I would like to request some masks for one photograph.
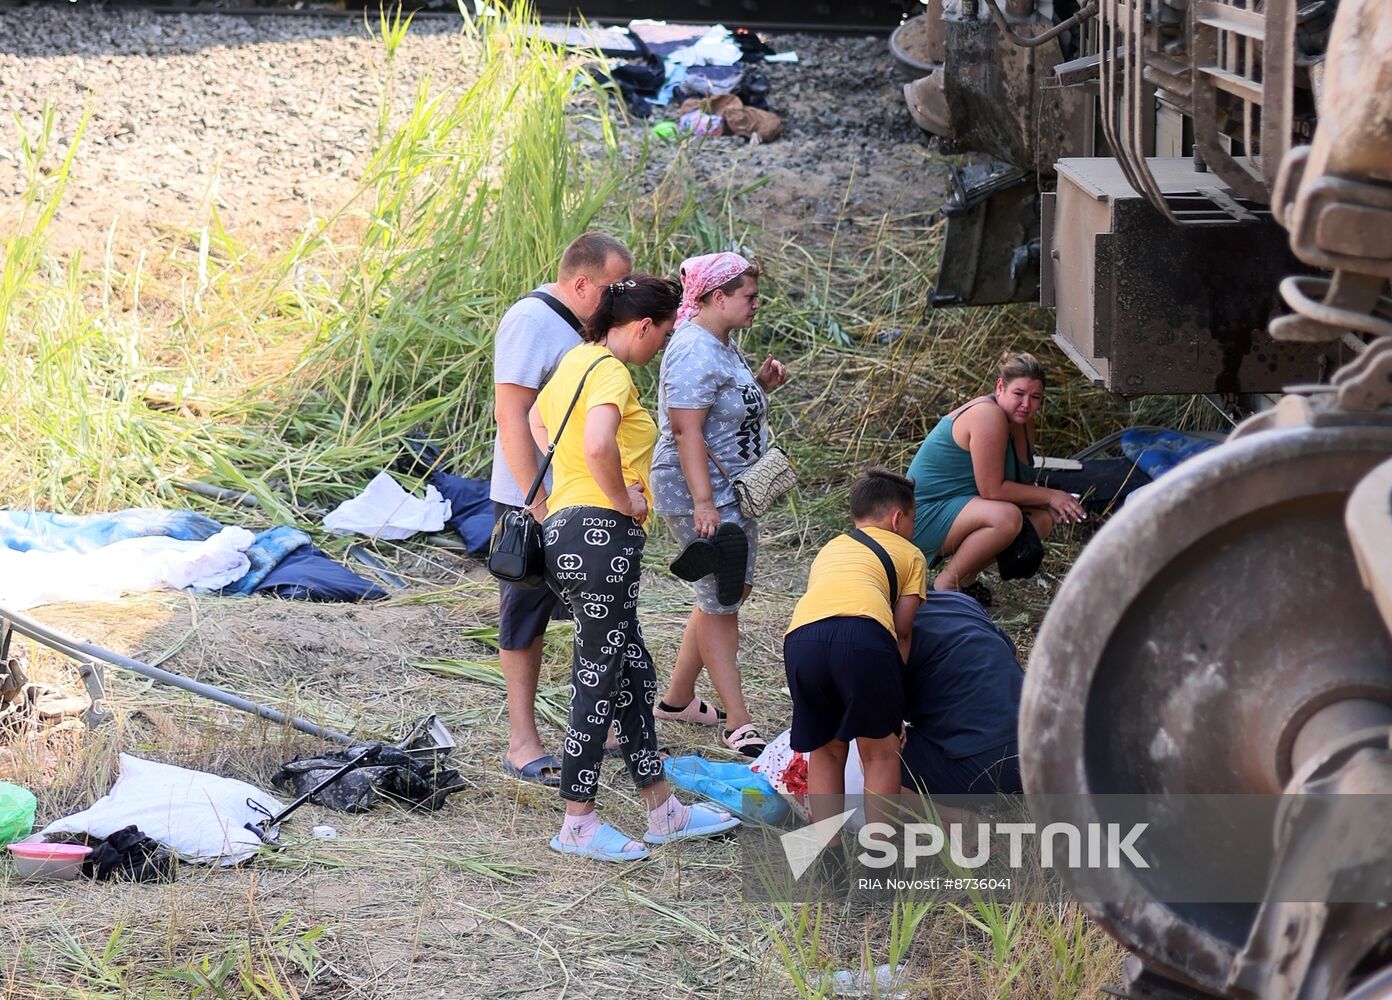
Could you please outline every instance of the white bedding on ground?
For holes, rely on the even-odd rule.
[[[120,775],[110,791],[86,810],[51,823],[41,832],[45,836],[57,833],[84,833],[103,838],[133,823],[146,835],[175,852],[184,861],[230,865],[246,860],[263,845],[257,834],[245,828],[283,810],[282,803],[254,786],[241,781],[121,754],[119,759]],[[264,813],[248,804],[250,800],[262,806]]]
[[[204,541],[186,541],[161,536],[126,539],[88,552],[17,552],[0,546],[0,606],[18,611],[49,603],[111,600],[134,592],[184,589],[217,590],[234,582],[250,571],[250,561],[244,553],[256,536],[246,528],[228,527]]]

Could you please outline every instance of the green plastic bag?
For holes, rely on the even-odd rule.
[[[36,810],[36,797],[23,787],[0,781],[0,847],[22,839],[32,831]]]

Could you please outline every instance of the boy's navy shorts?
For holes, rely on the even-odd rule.
[[[807,754],[833,740],[876,739],[899,733],[904,717],[903,663],[894,637],[881,623],[865,617],[835,617],[809,623],[788,634],[784,640],[785,669],[793,702],[791,748]]]
[[[570,616],[567,607],[547,585],[531,587],[512,584],[499,581],[499,645],[502,650],[523,650],[529,648],[536,639],[543,635],[551,620],[569,620]],[[505,513],[518,508],[493,500],[494,522]]]

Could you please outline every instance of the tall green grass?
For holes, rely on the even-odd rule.
[[[327,504],[352,494],[397,456],[403,435],[417,429],[448,448],[451,468],[480,475],[491,456],[491,336],[502,313],[516,297],[553,273],[560,250],[575,234],[600,225],[632,245],[640,269],[672,274],[683,256],[737,243],[748,248],[766,267],[760,322],[743,340],[751,355],[774,349],[793,363],[794,381],[775,398],[775,428],[795,451],[809,485],[835,485],[851,467],[869,462],[901,464],[938,412],[986,386],[996,353],[1007,344],[1047,350],[1043,325],[1032,310],[925,311],[939,234],[926,218],[857,219],[817,246],[763,233],[745,207],[764,179],[732,171],[724,185],[693,190],[687,156],[703,155],[699,144],[681,148],[656,183],[643,142],[620,143],[610,95],[577,68],[580,61],[537,37],[530,8],[519,6],[480,22],[466,20],[459,44],[470,82],[450,90],[424,81],[396,107],[395,65],[406,47],[409,18],[382,14],[375,25],[384,65],[376,144],[355,196],[327,218],[310,220],[291,245],[258,255],[227,230],[211,201],[180,237],[88,264],[79,254],[60,264],[49,251],[49,238],[81,134],[55,137],[52,114],[21,142],[28,187],[20,220],[0,248],[0,453],[15,471],[0,489],[0,505],[77,511],[193,501],[173,488],[185,478],[254,492],[273,519],[304,521],[294,505]],[[1055,453],[1118,421],[1115,401],[1065,378],[1050,409],[1066,418]]]

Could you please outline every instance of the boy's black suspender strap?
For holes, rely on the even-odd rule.
[[[899,592],[897,574],[892,559],[884,547],[860,528],[853,528],[847,535],[869,548],[879,559],[885,571],[889,586],[891,610],[896,605]]]

